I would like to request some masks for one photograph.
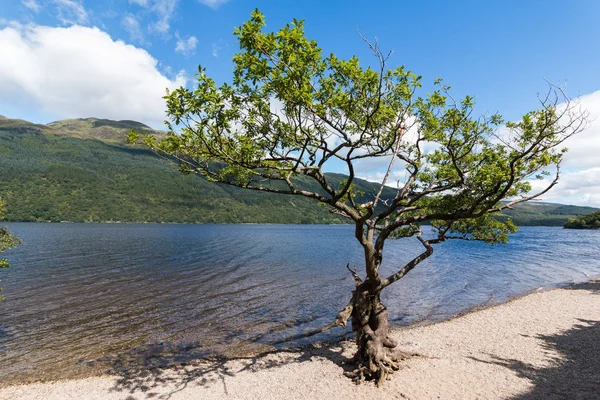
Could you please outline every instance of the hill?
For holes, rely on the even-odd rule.
[[[516,224],[522,226],[532,225],[541,226],[561,226],[567,221],[572,218],[586,215],[597,210],[596,208],[590,207],[539,202],[535,202],[523,203],[516,205],[514,210],[506,210],[497,217],[502,220],[511,217]]]
[[[15,119],[0,118],[0,195],[8,201],[5,221],[54,221],[92,222],[109,221],[135,222],[244,223],[345,223],[341,217],[329,213],[326,208],[317,206],[312,200],[306,198],[255,192],[209,182],[199,177],[182,175],[168,162],[159,158],[144,147],[127,145],[124,138],[131,128],[158,135],[164,134],[136,121],[115,121],[93,118],[62,120],[43,125]],[[545,203],[520,204],[516,209],[503,214],[500,218],[511,216],[518,225],[563,225],[569,218],[588,214],[596,209]],[[376,192],[378,185],[362,180],[356,180],[357,189],[365,193],[358,201],[365,202]],[[328,174],[335,181],[340,182],[345,176],[338,174]],[[306,187],[316,190],[315,184],[310,181],[302,181]],[[391,197],[395,192],[391,188],[384,193],[384,197]]]
[[[171,165],[143,147],[125,144],[125,137],[131,127],[152,131],[146,126],[133,121],[112,121],[89,118],[85,119],[59,121],[46,125],[32,124],[25,121],[5,119],[0,120],[0,193],[8,202],[5,221],[53,221],[93,222],[108,221],[136,222],[255,223],[344,223],[343,219],[318,206],[310,199],[249,191],[229,186],[210,183],[199,177],[182,175]],[[357,188],[365,192],[364,200],[378,187],[370,182],[357,180]],[[334,177],[341,181],[343,176]],[[163,132],[151,131],[159,135]]]
[[[64,135],[77,138],[88,139],[96,139],[107,142],[124,144],[124,135],[132,129],[134,129],[142,133],[153,133],[161,136],[164,132],[154,130],[148,126],[139,122],[127,120],[115,121],[104,119],[88,118],[82,119],[70,119],[51,122],[46,126],[52,130],[46,130],[47,133],[51,133],[57,135]]]

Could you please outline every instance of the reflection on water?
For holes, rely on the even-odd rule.
[[[5,301],[0,304],[0,385],[36,380],[88,375],[109,369],[108,364],[140,349],[170,349],[169,362],[182,362],[211,354],[235,355],[273,348],[268,343],[326,324],[348,300],[354,283],[344,266],[348,263],[360,265],[363,258],[350,226],[120,224],[15,224],[9,224],[10,231],[24,239],[21,247],[6,254],[13,266],[2,273]],[[447,318],[482,302],[500,302],[538,287],[585,280],[600,273],[600,232],[563,230],[559,228],[524,228],[506,245],[494,246],[473,242],[447,242],[438,246],[433,256],[388,290],[384,297],[394,324],[404,325],[423,320],[435,321]],[[416,241],[398,241],[387,244],[382,272],[387,274],[422,251]],[[346,332],[340,329],[314,339],[330,339]]]

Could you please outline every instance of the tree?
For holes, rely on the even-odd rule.
[[[180,88],[167,94],[168,136],[160,140],[150,135],[130,134],[130,142],[142,141],[161,155],[177,161],[182,172],[198,174],[211,181],[252,190],[312,198],[355,224],[355,236],[364,250],[364,276],[351,269],[356,284],[349,302],[332,323],[316,332],[335,326],[345,327],[350,318],[357,337],[356,370],[349,375],[356,380],[375,379],[379,385],[397,368],[401,353],[388,335],[388,313],[380,298],[382,290],[400,279],[433,253],[433,246],[449,239],[480,240],[492,243],[506,242],[508,234],[517,230],[511,221],[499,222],[492,215],[518,203],[539,197],[557,183],[561,158],[566,150],[558,148],[564,140],[583,128],[586,116],[567,100],[561,104],[563,92],[551,85],[546,97],[540,99],[541,108],[526,114],[521,121],[504,123],[499,114],[473,117],[474,102],[471,97],[456,101],[439,78],[432,94],[422,97],[417,95],[422,79],[403,67],[388,69],[389,54],[385,55],[377,44],[363,38],[377,59],[377,68],[363,67],[356,56],[344,61],[333,54],[324,57],[316,42],[305,37],[302,21],[295,20],[276,32],[264,32],[264,16],[256,9],[249,21],[235,29],[241,51],[234,56],[233,82],[219,85],[200,67],[195,90]],[[387,170],[377,192],[371,194],[371,201],[359,205],[353,183],[357,163],[367,159],[386,159]],[[389,276],[380,276],[385,242],[391,238],[415,238],[425,251]],[[395,169],[406,170],[406,180],[398,183],[394,198],[384,198],[382,194]],[[544,189],[532,194],[529,178],[543,178],[554,165],[556,169],[553,181]],[[323,171],[331,164],[343,165],[348,177],[343,181],[332,181]],[[430,223],[436,235],[426,238],[419,227]],[[310,180],[318,184],[319,190],[310,190]]]
[[[600,209],[587,215],[578,217],[571,218],[564,224],[564,228],[571,229],[600,229]]]
[[[6,227],[0,227],[0,253],[1,253],[10,248],[15,247],[21,242],[18,238],[14,236],[9,233]],[[0,198],[0,221],[2,218],[5,210],[5,206],[6,202]],[[9,267],[9,262],[5,259],[0,259],[0,268],[5,268]],[[0,301],[4,298],[0,293]],[[0,290],[1,293],[1,287]]]

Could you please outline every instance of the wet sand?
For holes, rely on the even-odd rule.
[[[534,293],[507,303],[471,313],[451,320],[423,327],[396,329],[394,334],[402,349],[418,355],[402,363],[402,367],[382,388],[376,388],[372,382],[357,386],[342,374],[352,367],[344,362],[352,355],[353,344],[347,341],[334,344],[310,346],[296,351],[278,352],[260,356],[241,357],[233,360],[216,360],[174,369],[124,368],[116,375],[82,379],[12,386],[0,389],[0,399],[287,399],[520,399],[600,399],[600,280],[564,288]]]

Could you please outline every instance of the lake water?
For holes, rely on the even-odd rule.
[[[13,265],[0,273],[6,301],[0,303],[0,385],[43,379],[53,379],[89,375],[137,362],[152,366],[183,362],[213,354],[236,355],[273,348],[271,343],[328,323],[348,301],[354,282],[344,265],[348,263],[362,266],[363,255],[350,226],[123,224],[55,224],[9,223],[10,231],[24,240],[20,248],[4,253]],[[564,230],[560,228],[526,227],[511,237],[510,244],[492,246],[476,242],[450,241],[437,246],[433,255],[400,281],[388,288],[383,297],[395,325],[444,320],[477,305],[500,302],[536,289],[587,280],[600,274],[600,231]],[[385,250],[383,275],[390,274],[423,250],[416,240],[389,241]],[[336,329],[310,340],[327,340],[342,336],[350,330]],[[306,341],[282,344],[303,345]]]

